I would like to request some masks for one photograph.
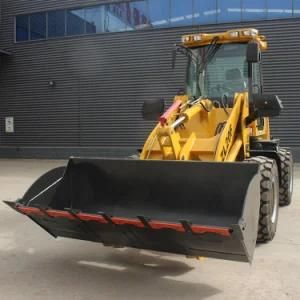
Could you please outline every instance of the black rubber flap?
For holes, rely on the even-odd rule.
[[[212,234],[197,235],[190,233],[173,232],[172,230],[157,230],[141,229],[123,226],[121,231],[113,226],[99,226],[91,231],[98,232],[99,242],[121,246],[126,246],[193,255],[202,255],[236,260],[251,261],[255,245],[258,219],[259,199],[259,192],[258,165],[242,163],[213,163],[190,161],[153,161],[89,158],[72,158],[69,162],[67,169],[62,180],[55,184],[52,189],[26,202],[33,206],[37,206],[41,203],[54,209],[61,210],[69,209],[94,214],[104,214],[108,216],[128,218],[135,218],[141,216],[148,220],[157,220],[178,223],[183,221],[189,224],[231,228],[233,232],[230,237],[223,237]],[[54,221],[44,223],[37,218],[36,222],[57,236],[66,236],[63,226],[72,226],[70,222]],[[81,238],[85,234],[81,232],[77,237],[75,233],[70,237]],[[79,227],[71,229],[76,232]],[[86,235],[86,239],[93,240]]]

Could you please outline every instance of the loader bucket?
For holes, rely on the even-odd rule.
[[[242,163],[214,163],[190,161],[158,161],[93,158],[71,158],[66,169],[54,169],[37,180],[21,200],[7,203],[16,210],[26,215],[55,237],[66,237],[103,243],[105,245],[117,247],[130,247],[175,253],[195,257],[201,256],[251,262],[256,242],[260,201],[258,165]]]

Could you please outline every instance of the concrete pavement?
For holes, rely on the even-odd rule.
[[[223,299],[253,300],[272,299],[300,299],[300,204],[298,200],[300,195],[300,166],[296,166],[296,171],[293,204],[289,207],[281,208],[277,235],[272,243],[257,246],[254,262],[251,266],[247,264],[212,259],[194,260],[179,256],[128,249],[111,249],[98,244],[80,241],[63,239],[54,239],[28,219],[14,212],[0,202],[0,299],[44,300],[53,299],[91,300],[96,299],[128,299],[132,300],[165,299]],[[22,195],[33,181],[47,170],[66,163],[63,161],[23,160],[0,160],[0,200],[14,200]]]

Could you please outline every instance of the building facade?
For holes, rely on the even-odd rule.
[[[175,70],[171,69],[172,44],[180,42],[180,36],[187,33],[223,31],[230,29],[252,27],[266,35],[269,42],[269,51],[263,55],[264,92],[280,95],[285,107],[281,116],[272,121],[272,135],[281,139],[282,145],[292,147],[296,156],[300,158],[300,99],[300,0],[151,0],[129,1],[89,0],[20,0],[16,1],[0,0],[1,6],[0,48],[2,52],[0,74],[0,157],[66,157],[70,155],[101,155],[124,156],[136,152],[142,145],[154,123],[142,120],[141,111],[143,101],[163,97],[169,104],[178,90],[184,87],[186,60],[180,57]]]

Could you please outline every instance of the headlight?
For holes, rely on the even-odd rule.
[[[229,32],[230,37],[238,37],[239,36],[239,32],[237,31],[231,31],[233,32]]]
[[[199,34],[195,35],[187,35],[182,37],[182,43],[186,43],[196,41],[194,42],[199,41],[203,40],[202,39],[202,36]]]
[[[201,41],[202,40],[202,36],[200,35],[194,35],[193,37],[194,41]]]
[[[243,35],[246,36],[257,36],[258,34],[258,30],[254,29],[251,29],[243,31]]]
[[[182,43],[186,43],[190,41],[190,36],[183,36],[182,39]]]

